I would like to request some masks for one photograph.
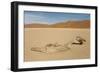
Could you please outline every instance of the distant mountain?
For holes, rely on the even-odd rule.
[[[71,21],[61,22],[54,24],[48,25],[50,24],[36,24],[38,23],[30,24],[25,24],[25,28],[90,28],[90,20],[84,20],[82,21]]]

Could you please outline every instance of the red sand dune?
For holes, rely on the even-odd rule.
[[[50,24],[41,24],[35,23],[29,24],[25,24],[25,28],[90,28],[90,20],[84,20],[82,21],[73,21],[61,22],[54,24],[48,25]]]

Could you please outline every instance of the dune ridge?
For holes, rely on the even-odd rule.
[[[26,24],[23,26],[26,28],[90,28],[90,20],[83,20],[81,21],[69,21],[61,22],[53,24],[42,24],[38,23]]]

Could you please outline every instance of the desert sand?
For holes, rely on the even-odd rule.
[[[24,60],[25,62],[34,61],[44,61],[59,60],[63,60],[78,59],[85,59],[90,58],[90,29],[88,28],[80,29],[82,28],[75,28],[77,29],[69,28],[24,28],[24,49],[25,47],[24,52]],[[41,50],[45,51],[45,50],[44,46],[49,43],[57,43],[61,45],[63,45],[67,43],[69,43],[75,40],[76,36],[80,36],[86,40],[86,42],[84,44],[80,45],[72,45],[71,44],[70,49],[63,51],[56,52],[53,48],[52,46],[51,49],[48,49],[47,52],[35,51],[33,51],[30,49],[35,47]],[[62,47],[61,48],[62,50]]]
[[[90,28],[90,20],[81,20],[79,21],[66,21],[52,24],[45,24],[37,23],[25,24],[25,28]]]

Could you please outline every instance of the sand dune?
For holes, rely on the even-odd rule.
[[[71,21],[59,23],[53,25],[51,26],[55,27],[68,28],[90,28],[90,21],[89,20],[85,20],[83,21]]]
[[[25,47],[24,52],[24,61],[28,62],[31,61],[38,61],[55,60],[62,60],[79,59],[85,59],[90,58],[90,21],[88,20],[84,20],[82,21],[69,21],[61,22],[53,24],[41,24],[37,23],[29,24],[25,24],[24,29],[24,43]],[[66,45],[64,45],[64,44],[72,42],[77,36],[80,36],[86,40],[85,44],[81,45],[70,45],[66,47]],[[47,50],[46,51],[45,46],[47,46]],[[83,28],[85,29],[80,29]],[[71,49],[68,49],[69,48]]]
[[[46,28],[50,26],[48,24],[44,24],[34,23],[32,24],[25,24],[25,26],[23,27],[28,28],[45,28],[46,26]]]
[[[48,25],[50,24],[43,24],[37,23],[27,24],[26,23],[24,27],[27,28],[90,28],[90,21],[88,20],[85,20],[81,21],[69,21],[61,22],[53,24]]]

